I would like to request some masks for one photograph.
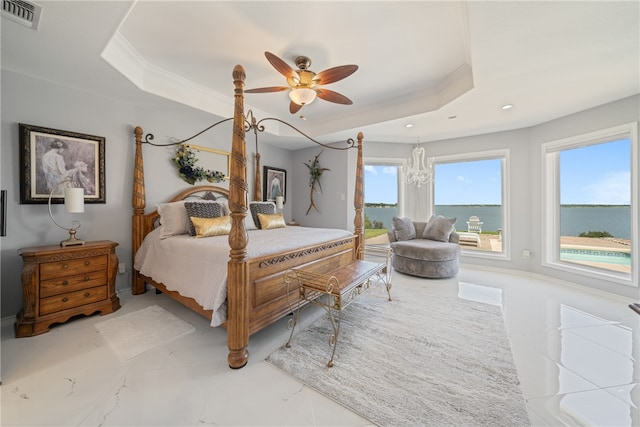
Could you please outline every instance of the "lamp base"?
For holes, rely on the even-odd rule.
[[[59,243],[63,247],[69,246],[84,245],[86,241],[77,239],[73,238],[75,239],[68,239]]]
[[[60,242],[60,245],[63,247],[69,246],[84,245],[86,241],[78,239],[75,237],[76,231],[75,229],[70,229],[69,232],[69,238],[66,240]]]

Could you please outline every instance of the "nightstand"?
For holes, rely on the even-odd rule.
[[[23,309],[16,315],[15,332],[16,337],[32,336],[48,332],[51,325],[55,323],[62,323],[77,315],[90,315],[100,311],[102,315],[111,313],[120,308],[120,303],[115,291],[115,280],[117,272],[118,259],[114,250],[118,243],[110,241],[93,241],[83,245],[63,247],[56,245],[20,249],[19,253],[23,260],[22,283],[24,302]]]

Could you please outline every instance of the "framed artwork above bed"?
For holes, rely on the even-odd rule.
[[[286,170],[269,166],[264,166],[263,169],[263,200],[276,202],[276,196],[280,195],[284,197],[284,201],[286,204]]]

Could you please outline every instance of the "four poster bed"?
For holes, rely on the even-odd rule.
[[[212,185],[193,186],[169,199],[166,203],[173,204],[202,193],[218,200],[227,200],[230,219],[230,232],[226,235],[200,239],[185,235],[158,238],[158,220],[163,221],[158,210],[145,214],[145,187],[142,148],[144,131],[138,126],[135,130],[136,145],[133,184],[132,252],[134,259],[132,294],[143,294],[147,283],[212,321],[212,326],[221,325],[227,329],[228,363],[231,368],[241,368],[247,364],[249,336],[291,312],[288,297],[297,298],[297,289],[288,291],[282,277],[289,268],[299,268],[318,273],[327,273],[363,257],[358,248],[364,243],[363,224],[363,182],[362,133],[358,133],[357,144],[351,139],[349,148],[357,148],[354,231],[291,227],[263,230],[247,230],[248,190],[245,132],[253,128],[255,133],[257,128],[254,118],[249,125],[244,113],[243,89],[245,77],[244,69],[238,64],[233,71],[235,91],[231,158],[229,176],[229,190]],[[254,200],[261,201],[259,165],[259,154],[257,154]],[[208,289],[209,282],[221,282],[216,291]],[[164,258],[153,257],[165,250]],[[180,273],[179,266],[187,269]],[[166,275],[159,274],[166,269]]]

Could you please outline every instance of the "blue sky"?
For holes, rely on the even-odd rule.
[[[571,150],[563,151],[561,155],[561,204],[581,204],[630,205],[630,140],[625,139],[609,143],[599,144]]]
[[[392,204],[397,203],[397,167],[393,166],[365,165],[365,203],[387,203]]]
[[[563,151],[561,155],[561,204],[630,204],[630,141],[627,139],[609,143],[593,145],[587,147]],[[436,205],[463,204],[501,204],[500,160],[484,160],[477,161],[436,165],[435,199]],[[366,165],[365,170],[365,203],[397,203],[397,166]]]

